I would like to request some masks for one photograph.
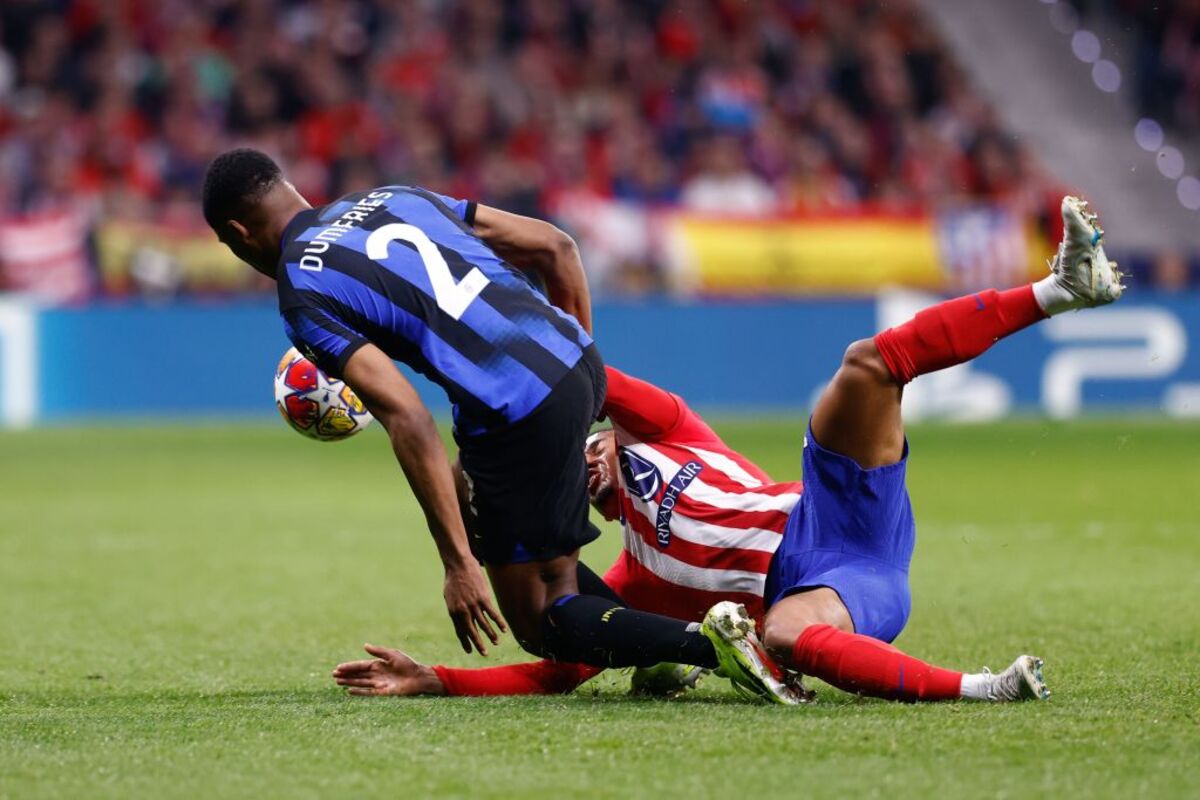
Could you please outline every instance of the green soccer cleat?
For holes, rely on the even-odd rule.
[[[756,636],[754,623],[742,605],[727,600],[713,606],[707,613],[700,629],[713,644],[719,664],[718,674],[728,678],[739,693],[769,702],[786,705],[797,705],[806,702],[808,698],[788,684],[782,671],[764,650]]]
[[[1046,700],[1051,696],[1042,675],[1043,659],[1028,655],[1021,655],[1009,667],[1002,672],[994,675],[985,667],[982,672],[991,679],[987,687],[987,699],[993,702],[1014,702],[1032,700]]]
[[[634,670],[631,680],[630,694],[637,696],[673,698],[682,694],[688,689],[694,689],[702,676],[709,671],[700,667],[674,663],[662,663],[649,667],[641,667]]]

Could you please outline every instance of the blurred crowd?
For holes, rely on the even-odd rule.
[[[1192,135],[1200,133],[1200,0],[1109,0],[1125,24],[1133,23],[1138,37],[1135,70],[1137,91],[1142,115]]]
[[[316,0],[6,0],[0,7],[0,209],[25,210],[90,196],[112,213],[195,215],[194,202],[206,160],[234,142],[252,143],[283,158],[299,188],[316,202],[382,180],[421,184],[530,212],[545,211],[558,192],[585,189],[607,196],[737,213],[841,209],[865,203],[904,207],[969,197],[1021,199],[1039,180],[1029,158],[1002,130],[909,0],[660,1],[648,0]]]
[[[0,5],[0,220],[69,208],[77,226],[119,218],[188,227],[200,224],[196,195],[210,157],[235,143],[260,147],[281,159],[295,185],[315,203],[383,182],[412,183],[530,214],[549,215],[582,196],[737,215],[928,209],[978,200],[1001,202],[1019,214],[1042,213],[1054,187],[972,87],[911,0],[163,0],[4,0]]]

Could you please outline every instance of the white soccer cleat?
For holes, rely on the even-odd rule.
[[[1064,236],[1057,253],[1049,263],[1056,284],[1064,290],[1069,299],[1059,307],[1055,308],[1055,312],[1109,304],[1120,298],[1124,288],[1121,282],[1122,275],[1115,262],[1110,262],[1104,252],[1102,242],[1104,233],[1098,223],[1097,215],[1089,211],[1087,202],[1074,196],[1065,196],[1061,204],[1061,213],[1064,225]]]
[[[991,679],[987,687],[987,700],[994,702],[1011,702],[1048,699],[1050,695],[1042,674],[1043,659],[1028,655],[1021,655],[1005,671],[993,675],[987,667],[981,673]]]
[[[808,702],[809,697],[789,683],[788,679],[763,648],[756,635],[754,622],[743,605],[729,601],[723,601],[713,606],[705,616],[701,629],[713,644],[720,665],[719,673],[728,678],[739,693],[778,704],[796,705]]]

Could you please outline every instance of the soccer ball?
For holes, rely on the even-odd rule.
[[[373,418],[361,401],[344,382],[330,378],[293,346],[284,354],[277,367],[274,382],[276,406],[286,422],[295,430],[305,436],[320,441],[338,441],[350,437],[369,425]]]

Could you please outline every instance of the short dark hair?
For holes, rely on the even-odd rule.
[[[208,166],[204,181],[202,199],[203,213],[208,224],[215,229],[245,210],[247,205],[260,198],[282,179],[282,173],[278,165],[265,153],[251,148],[238,148],[220,154]]]

